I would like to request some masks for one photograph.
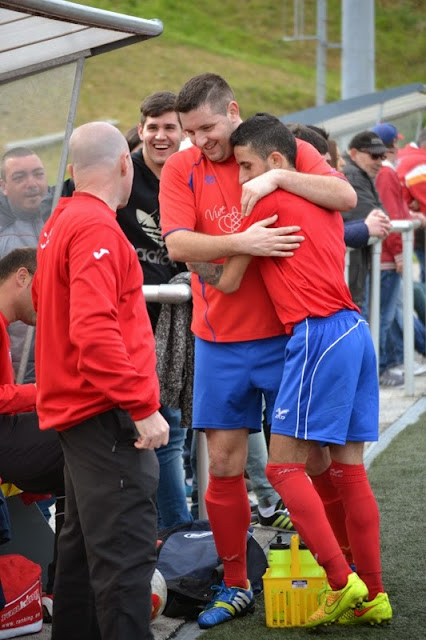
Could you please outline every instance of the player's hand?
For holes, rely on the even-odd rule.
[[[289,257],[293,256],[295,251],[304,240],[304,237],[299,235],[291,235],[300,231],[300,227],[296,226],[280,227],[268,227],[277,220],[277,214],[269,218],[259,221],[250,226],[247,230],[238,235],[241,245],[239,253],[256,256]]]
[[[275,170],[270,170],[250,180],[242,185],[241,210],[241,215],[244,217],[249,215],[257,202],[263,197],[276,190],[279,186]]]
[[[391,222],[389,218],[382,210],[378,209],[373,209],[365,219],[365,224],[367,225],[370,237],[376,237],[382,239],[386,238],[389,234],[392,228]]]
[[[154,449],[167,444],[169,437],[169,425],[160,413],[157,411],[144,419],[135,421],[135,425],[139,435],[138,439],[135,441],[134,446],[139,449]]]

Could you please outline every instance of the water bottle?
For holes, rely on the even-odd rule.
[[[270,544],[268,555],[269,577],[289,577],[291,573],[291,552],[289,543],[283,541],[282,536],[278,535],[275,541]]]

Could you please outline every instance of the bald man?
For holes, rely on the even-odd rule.
[[[132,184],[133,168],[126,140],[116,128],[106,123],[92,122],[77,128],[70,138],[70,173],[77,187],[72,198],[63,198],[42,230],[38,250],[38,268],[33,287],[33,297],[38,319],[36,346],[37,406],[41,429],[57,429],[64,453],[67,500],[65,523],[60,536],[54,596],[52,640],[152,640],[150,626],[151,604],[150,582],[156,563],[156,522],[155,498],[158,480],[158,462],[153,449],[168,442],[168,426],[159,412],[159,387],[155,369],[154,340],[142,292],[142,273],[135,251],[116,222],[116,209],[127,204]]]

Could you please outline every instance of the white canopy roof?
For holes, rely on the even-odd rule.
[[[102,10],[59,0],[26,0],[12,1],[0,3],[0,84],[48,68],[62,65],[82,57],[86,58],[97,54],[160,35],[163,30],[163,23],[156,19],[149,20]]]

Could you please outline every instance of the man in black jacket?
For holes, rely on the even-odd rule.
[[[133,185],[129,201],[125,208],[118,210],[117,220],[123,231],[136,250],[144,276],[144,284],[166,284],[178,273],[186,270],[185,264],[171,261],[164,243],[160,225],[158,195],[161,170],[168,157],[178,151],[183,138],[182,128],[174,107],[176,95],[166,90],[149,95],[141,104],[141,121],[137,128],[143,146],[132,154],[134,173]],[[160,466],[160,479],[157,498],[160,527],[168,528],[192,520],[187,504],[186,498],[182,458],[186,429],[181,428],[181,411],[163,405],[161,411],[170,426],[169,443],[156,451]],[[149,302],[147,307],[154,333],[162,304]]]
[[[349,221],[365,220],[373,210],[385,211],[377,192],[374,181],[382,165],[382,161],[385,157],[386,148],[378,135],[370,131],[362,131],[353,137],[348,146],[349,151],[345,158],[346,164],[343,171],[348,180],[356,192],[358,198],[357,205],[354,209],[342,213],[345,223]],[[364,300],[367,272],[369,268],[370,252],[368,245],[352,251],[350,255],[349,280],[349,287],[355,303],[361,308]],[[389,231],[385,230],[383,238]]]

